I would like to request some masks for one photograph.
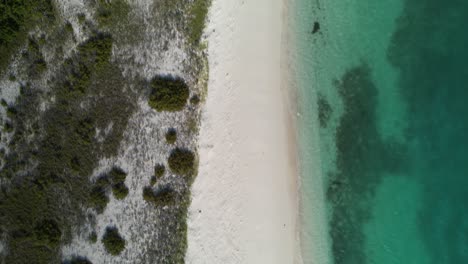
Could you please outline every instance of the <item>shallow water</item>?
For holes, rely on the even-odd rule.
[[[296,73],[299,97],[299,141],[301,146],[303,205],[305,230],[303,252],[305,263],[323,263],[328,261],[316,259],[306,251],[315,251],[313,241],[318,241],[330,261],[336,263],[468,263],[468,157],[466,153],[468,139],[465,135],[468,130],[468,65],[468,35],[465,31],[468,24],[468,2],[460,0],[439,1],[435,0],[410,0],[376,1],[368,0],[324,1],[293,0],[294,28],[297,43],[293,58],[298,68]],[[312,218],[326,214],[326,224],[318,225]],[[312,34],[313,22],[320,22],[320,32]],[[316,204],[322,198],[326,211]]]

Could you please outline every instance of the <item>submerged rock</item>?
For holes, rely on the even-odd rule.
[[[315,21],[313,25],[312,34],[318,33],[320,30],[320,23],[316,21]]]

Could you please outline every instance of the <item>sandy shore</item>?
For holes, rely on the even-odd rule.
[[[202,118],[202,125],[200,133],[200,162],[199,175],[192,188],[192,203],[189,211],[187,263],[253,263],[275,263],[282,264],[297,263],[297,206],[296,164],[292,123],[288,115],[286,100],[281,85],[283,76],[280,63],[283,20],[283,0],[236,0],[229,1],[213,0],[207,31],[209,43],[209,57],[210,77],[207,100]]]

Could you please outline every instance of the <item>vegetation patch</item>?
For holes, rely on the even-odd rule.
[[[114,166],[109,173],[109,175],[111,179],[114,184],[122,183],[125,181],[127,174],[127,173],[120,168]]]
[[[195,44],[199,43],[204,30],[205,22],[208,12],[210,4],[210,0],[195,0],[192,5],[190,11],[190,18],[189,23],[190,35],[189,33],[191,43]]]
[[[97,242],[97,236],[96,232],[93,231],[93,233],[92,231],[88,238],[90,242],[94,244],[95,243]]]
[[[34,229],[34,233],[37,240],[38,241],[39,241],[43,244],[50,247],[55,247],[59,244],[62,234],[61,230],[58,224],[55,220],[50,219],[46,219],[37,223]]]
[[[198,8],[203,1],[166,0],[155,2],[151,11],[158,9],[151,18],[136,17],[129,20],[130,7],[125,0],[107,0],[85,1],[85,8],[93,18],[81,13],[76,17],[81,25],[80,38],[89,37],[79,44],[70,23],[62,20],[55,22],[55,14],[49,19],[45,7],[47,2],[53,13],[55,0],[13,0],[0,2],[0,39],[9,27],[10,15],[19,17],[19,27],[11,32],[17,35],[6,45],[0,44],[0,71],[5,70],[2,63],[8,64],[20,48],[26,47],[19,62],[10,72],[10,82],[21,81],[20,95],[16,101],[5,105],[8,117],[0,121],[1,128],[8,132],[8,136],[2,131],[2,139],[8,146],[2,157],[0,204],[0,234],[5,237],[4,244],[7,251],[3,251],[0,262],[12,264],[29,262],[40,263],[91,263],[88,259],[76,256],[63,261],[60,247],[72,243],[75,229],[85,223],[94,224],[93,216],[88,216],[89,208],[94,208],[99,213],[106,209],[111,191],[117,200],[127,197],[128,189],[125,185],[125,172],[113,170],[93,182],[90,177],[96,169],[99,159],[112,159],[116,154],[129,118],[136,106],[141,87],[147,87],[145,81],[132,74],[123,76],[120,63],[133,63],[132,58],[116,57],[113,61],[113,55],[119,55],[121,47],[130,48],[146,37],[146,26],[155,27],[154,35],[162,52],[167,52],[168,45],[181,31],[196,28],[197,21],[204,21],[203,9]],[[164,221],[165,225],[154,229],[163,241],[147,240],[147,245],[152,248],[149,256],[143,257],[159,263],[183,263],[186,249],[186,215],[190,196],[185,184],[177,185],[177,190],[170,188],[162,188],[160,183],[155,189],[145,189],[144,194],[147,201],[156,206],[175,205],[154,216],[159,221]],[[192,111],[199,102],[197,95],[190,98],[189,86],[182,79],[156,78],[149,83],[152,91],[147,91],[155,110],[172,112],[183,110],[190,100],[190,117],[196,117],[196,111]],[[194,49],[187,49],[188,77],[192,80],[197,80],[202,53],[198,53],[202,29],[192,37],[187,30],[187,41],[193,38]],[[121,254],[126,243],[116,229],[116,239],[110,239],[105,235],[100,237],[95,233],[85,233],[91,244],[100,239],[110,254]],[[164,175],[166,168],[156,169],[151,181],[152,186]],[[168,177],[164,182],[180,184],[181,178]],[[43,72],[47,70],[47,80],[36,80]],[[19,10],[9,13],[2,10],[6,6]],[[73,40],[76,50],[65,50]],[[20,11],[32,16],[19,15]],[[43,102],[46,107],[38,111]],[[173,141],[168,134],[168,142]],[[47,26],[44,22],[53,21]]]
[[[113,184],[112,186],[112,190],[113,194],[116,199],[121,200],[125,198],[128,194],[129,190],[125,184],[125,180],[127,175],[122,169],[117,167],[113,167],[110,172],[109,175]]]
[[[128,194],[129,193],[129,189],[127,188],[125,184],[121,183],[119,183],[113,185],[112,190],[113,194],[116,199],[121,200],[125,198]]]
[[[100,186],[96,186],[92,188],[89,198],[89,202],[92,208],[93,207],[98,213],[102,213],[107,205],[109,201],[109,199],[106,192],[106,187]]]
[[[162,177],[164,175],[165,171],[165,166],[162,164],[157,164],[155,167],[154,172],[154,176],[158,179]]]
[[[105,248],[108,253],[115,256],[118,255],[124,250],[125,246],[125,242],[124,238],[122,238],[118,231],[119,230],[115,227],[107,227],[104,236],[103,234],[102,242]]]
[[[150,187],[146,186],[148,187],[144,187],[143,192],[143,197],[145,201],[154,205],[158,207],[161,207],[171,205],[176,201],[176,195],[175,191],[170,188],[166,187],[155,191]]]
[[[190,103],[195,106],[197,106],[200,102],[200,97],[197,95],[193,95],[190,99]]]
[[[13,53],[26,41],[28,32],[31,28],[41,22],[48,23],[54,23],[56,15],[52,0],[9,0],[0,2],[0,74],[8,64]]]
[[[157,180],[156,176],[151,176],[150,181],[150,186],[154,186],[157,182]]]
[[[157,180],[164,176],[166,170],[164,165],[162,164],[156,164],[154,170],[154,174],[150,179],[150,185],[153,186],[156,184]]]
[[[189,89],[186,83],[182,79],[178,78],[172,79],[172,78],[157,76],[151,81],[151,85],[152,89],[149,99],[149,105],[153,108],[158,111],[166,111],[173,112],[182,110],[184,108],[189,97]]]
[[[85,42],[78,47],[78,50],[84,63],[88,62],[93,67],[90,67],[94,69],[99,70],[110,61],[112,49],[112,38],[109,34],[101,33],[97,33]]]
[[[112,183],[108,180],[99,180],[94,184],[89,181],[89,177],[96,166],[99,158],[115,155],[133,107],[130,100],[131,93],[122,93],[125,82],[118,67],[110,63],[112,44],[110,35],[96,33],[79,46],[76,53],[72,53],[49,81],[49,90],[46,94],[29,81],[22,84],[20,94],[14,105],[9,106],[9,118],[4,126],[5,130],[11,133],[10,150],[4,157],[4,166],[0,172],[0,178],[9,180],[10,184],[0,192],[0,228],[7,237],[6,246],[8,250],[4,263],[22,263],[26,260],[32,260],[36,263],[60,263],[60,243],[71,241],[71,227],[79,225],[87,217],[81,209],[83,205],[95,208],[99,212],[103,211],[109,200],[107,194]],[[37,109],[40,98],[55,98],[42,115]],[[111,121],[113,125],[112,130],[102,141],[96,141],[96,131],[105,129]],[[47,235],[44,230],[54,231],[54,225],[51,221],[55,221],[60,231],[61,236]],[[28,53],[38,52],[38,43],[33,40],[28,47]],[[45,219],[50,222],[35,222]]]
[[[122,0],[115,0],[111,1],[103,0],[98,0],[97,2],[98,6],[97,7],[96,18],[98,22],[101,27],[111,27],[119,24],[122,20],[126,21],[130,10],[130,6],[126,1]]]
[[[168,130],[165,135],[166,140],[168,144],[174,144],[176,142],[177,138],[177,133],[175,129],[173,128],[172,128]]]
[[[78,256],[74,256],[69,260],[64,261],[62,264],[93,264],[92,262],[85,257]]]
[[[180,148],[175,148],[171,153],[168,159],[169,168],[175,173],[181,175],[185,175],[190,176],[194,173],[195,161],[195,156],[193,152],[189,150]]]
[[[109,201],[108,195],[107,194],[110,187],[112,188],[112,192],[115,198],[119,200],[123,199],[128,195],[129,191],[127,187],[124,183],[127,175],[121,168],[113,166],[109,173],[101,176],[96,180],[94,186],[91,190],[90,197],[90,204],[98,213],[102,213],[107,205]]]

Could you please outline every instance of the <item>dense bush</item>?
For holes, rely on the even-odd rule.
[[[96,15],[96,19],[101,27],[114,27],[118,24],[126,20],[130,11],[130,7],[126,0],[115,0],[111,1],[105,0],[98,0],[97,3],[98,3]]]
[[[210,0],[195,0],[191,8],[189,25],[190,33],[189,38],[190,36],[190,41],[194,44],[198,44],[201,38],[204,28],[206,18],[208,11],[209,5]]]
[[[167,143],[172,144],[174,144],[176,142],[177,138],[177,133],[175,129],[172,128],[167,131],[165,136]]]
[[[102,239],[102,242],[107,252],[112,255],[118,255],[122,252],[125,247],[125,241],[120,235],[117,228],[115,227],[107,227],[104,235]]]
[[[97,236],[96,232],[93,231],[93,233],[92,231],[88,238],[90,242],[94,244],[95,243],[97,242]]]
[[[59,225],[63,238],[59,241],[68,241],[73,227],[79,226],[86,218],[87,211],[83,210],[83,206],[97,207],[97,211],[103,211],[108,201],[107,196],[113,183],[108,180],[99,180],[95,183],[88,181],[100,159],[110,157],[116,154],[128,119],[134,108],[131,98],[133,91],[121,91],[128,81],[124,79],[119,68],[110,62],[111,38],[97,34],[81,44],[78,52],[72,53],[66,61],[55,66],[57,70],[52,78],[47,79],[47,96],[55,98],[43,113],[38,114],[37,107],[45,95],[34,82],[22,82],[19,95],[14,103],[16,113],[10,112],[11,118],[0,121],[0,127],[6,121],[8,130],[12,139],[10,150],[3,161],[0,179],[11,178],[6,189],[0,191],[0,233],[6,238],[4,242],[7,249],[1,257],[0,261],[11,264],[22,263],[60,263],[60,244],[55,247],[46,244],[55,243],[55,236],[45,236],[36,222],[45,219],[54,219]],[[38,44],[43,45],[40,39],[30,45],[23,60],[29,63],[34,61],[31,54],[40,51]],[[37,28],[46,34],[48,42],[56,40],[56,34],[63,34],[52,28],[44,28],[38,23]],[[110,124],[114,125],[103,141],[96,141],[95,131],[105,129]],[[53,42],[55,50],[65,48],[60,42]],[[24,47],[25,42],[17,42],[18,46]],[[7,59],[0,55],[0,60]],[[15,2],[19,1],[0,1],[1,2]]]
[[[55,13],[53,4],[51,0],[9,0],[7,1],[0,1],[0,73],[4,68],[10,59],[12,54],[16,51],[27,38],[28,30],[41,20],[45,20],[45,22],[50,23],[55,20]]]
[[[155,177],[159,179],[160,178],[164,175],[165,171],[165,166],[162,164],[158,164],[155,166],[154,175]]]
[[[81,139],[83,144],[88,144],[92,143],[92,141],[95,135],[95,126],[93,120],[90,119],[92,118],[86,118],[82,120],[81,120],[75,130],[76,134],[77,133]]]
[[[190,103],[195,106],[199,104],[200,103],[200,99],[198,95],[193,95],[190,99]]]
[[[34,229],[34,233],[36,240],[45,245],[49,247],[55,247],[59,244],[62,234],[61,230],[58,224],[55,220],[50,219],[46,219],[37,223]]]
[[[182,110],[186,104],[189,96],[189,89],[186,83],[182,79],[178,78],[172,79],[172,78],[157,76],[151,82],[152,90],[149,99],[149,105],[153,108],[158,111],[167,111],[171,112],[178,111]]]
[[[14,129],[13,124],[9,121],[5,121],[3,130],[7,133],[11,133]]]
[[[154,198],[154,193],[152,188],[148,186],[147,186],[143,188],[143,199],[148,202],[151,202]]]
[[[175,148],[171,153],[168,159],[169,168],[175,173],[181,175],[192,175],[194,172],[195,161],[195,157],[194,153],[189,150],[180,148]]]
[[[96,70],[100,70],[105,64],[109,62],[112,52],[112,46],[113,42],[111,36],[107,34],[103,33],[97,33],[82,44],[78,46],[78,50],[83,60],[89,63],[94,65]]]
[[[150,186],[154,186],[156,184],[157,180],[156,176],[152,176],[150,179]]]
[[[65,261],[61,264],[94,264],[91,261],[84,257],[78,256],[74,256],[76,257],[73,257],[69,260],[67,261]]]
[[[121,200],[125,198],[128,195],[129,191],[129,190],[124,183],[113,184],[112,190],[113,194],[116,199]]]
[[[112,187],[112,191],[115,198],[121,200],[125,198],[128,194],[129,193],[129,189],[127,187],[124,183],[127,175],[122,169],[117,167],[113,167],[109,173],[110,178],[113,184]]]
[[[89,201],[90,205],[99,213],[102,213],[107,205],[109,201],[109,199],[106,193],[106,188],[101,186],[96,186],[94,187],[93,187],[90,194]]]
[[[113,167],[109,173],[110,178],[114,184],[122,183],[125,181],[127,174],[127,173],[120,168],[118,167]]]
[[[165,188],[160,189],[155,192],[151,187],[148,186],[143,188],[143,197],[145,201],[152,204],[156,206],[164,206],[171,205],[175,202],[176,196],[176,192],[171,189],[167,187]]]

